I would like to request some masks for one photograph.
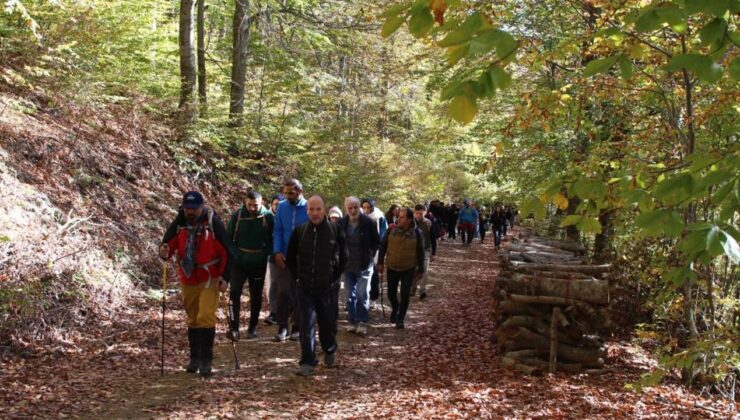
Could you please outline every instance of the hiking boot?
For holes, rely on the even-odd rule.
[[[256,334],[256,329],[252,328],[247,330],[247,339],[254,339],[258,337],[257,332]]]
[[[209,328],[207,329],[203,329],[202,336],[201,359],[201,363],[198,371],[201,376],[206,377],[210,376],[212,372],[213,347],[215,336],[215,328]]]
[[[324,356],[324,364],[327,368],[331,368],[334,366],[335,360],[335,353],[325,353]]]
[[[307,377],[313,375],[314,370],[314,366],[306,364],[302,364],[296,372],[296,375],[301,376]]]
[[[405,328],[404,321],[398,321],[397,323],[396,321],[395,327],[398,329],[403,329]]]
[[[272,313],[264,320],[264,321],[266,325],[272,325],[276,324],[276,315]]]
[[[294,330],[290,335],[289,339],[291,340],[289,341],[298,341],[300,338],[300,332],[296,330]]]
[[[357,333],[358,329],[358,326],[354,324],[350,324],[346,329],[347,332],[352,333]]]
[[[419,298],[420,300],[424,300],[427,296],[427,293],[424,291],[420,293]]]
[[[188,337],[190,353],[190,359],[188,364],[185,368],[186,372],[191,373],[196,373],[200,364],[200,330],[192,328],[188,328]]]
[[[395,324],[396,322],[397,314],[394,312],[392,312],[390,316],[390,323]]]
[[[277,342],[286,342],[288,339],[288,332],[287,328],[280,328],[278,333],[275,337],[274,340]]]
[[[235,342],[239,341],[239,330],[237,329],[233,329],[226,332],[228,333],[226,334],[228,339]]]
[[[356,332],[359,336],[364,337],[367,335],[367,324],[362,322],[358,324],[356,328]]]

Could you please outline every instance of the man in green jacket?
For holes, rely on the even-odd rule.
[[[257,338],[256,329],[262,304],[262,298],[268,258],[272,250],[272,238],[274,223],[274,215],[262,205],[262,196],[257,191],[251,191],[246,194],[244,205],[232,215],[227,227],[227,234],[232,240],[236,249],[236,257],[234,262],[230,281],[231,323],[229,335],[232,340],[238,340],[239,334],[240,301],[245,281],[248,281],[250,298],[250,315],[247,338]]]

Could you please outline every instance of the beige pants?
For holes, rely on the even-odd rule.
[[[215,327],[217,322],[216,313],[218,308],[219,296],[218,283],[215,279],[207,283],[210,283],[209,287],[205,289],[206,282],[193,285],[181,284],[184,307],[187,315],[187,326],[190,328],[211,328]]]

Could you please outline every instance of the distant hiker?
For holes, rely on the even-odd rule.
[[[333,367],[337,348],[336,336],[338,305],[338,294],[340,277],[347,264],[348,256],[344,236],[340,228],[327,220],[322,196],[314,195],[308,201],[308,221],[293,231],[288,246],[286,263],[296,281],[296,293],[300,324],[301,357],[297,374],[304,376],[311,375],[317,363],[315,351],[316,343],[316,325],[318,324],[320,344],[324,353],[324,363],[328,368]]]
[[[382,271],[387,266],[388,296],[392,306],[390,322],[395,324],[397,329],[404,329],[404,322],[409,303],[410,291],[415,277],[421,278],[426,271],[424,247],[424,240],[421,232],[413,223],[413,211],[409,208],[404,208],[400,210],[397,222],[387,233],[381,245],[378,261],[378,269]],[[399,305],[398,296],[399,283],[401,291],[401,299]]]
[[[507,229],[507,225],[511,225],[511,220],[512,222],[513,215],[508,205],[506,205],[504,209],[504,214],[505,222],[503,226],[502,232],[502,236],[506,236]]]
[[[277,271],[273,268],[275,264],[274,261],[274,257],[271,252],[268,258],[268,266],[266,274],[266,278],[269,279],[268,288],[267,292],[270,312],[264,322],[268,325],[272,325],[276,323],[278,297],[277,276],[273,274]],[[275,217],[277,210],[277,205],[286,198],[281,194],[277,194],[272,197],[270,204],[270,211]]]
[[[366,198],[361,202],[364,213],[376,223],[380,239],[382,240],[388,228],[388,223],[382,211],[376,207],[376,203],[374,199]],[[379,274],[377,268],[377,252],[374,258],[374,267],[371,281],[369,297],[371,302],[371,306],[375,304],[375,301],[379,298],[380,294]]]
[[[431,213],[427,215],[426,207],[421,204],[417,204],[414,209],[414,221],[417,228],[421,231],[424,241],[425,266],[427,267],[423,274],[418,280],[413,282],[411,296],[416,294],[417,284],[419,289],[419,297],[422,301],[427,297],[426,287],[428,276],[428,269],[436,254],[437,246],[437,227],[430,218],[434,218]]]
[[[243,205],[232,215],[227,227],[227,233],[236,248],[230,279],[230,298],[232,306],[231,323],[229,334],[233,340],[239,340],[240,302],[245,281],[248,281],[250,310],[250,316],[247,333],[247,338],[257,338],[256,329],[262,304],[262,297],[268,260],[272,250],[272,236],[274,224],[274,215],[262,205],[262,197],[260,193],[255,191],[250,191],[246,195]]]
[[[488,227],[488,216],[486,213],[486,207],[481,206],[479,213],[478,227],[480,238],[481,243],[483,243],[485,239],[486,234]]]
[[[277,319],[278,323],[278,332],[274,340],[281,342],[299,339],[298,312],[295,302],[295,280],[292,273],[288,268],[285,261],[289,240],[294,229],[308,220],[307,202],[303,196],[303,189],[301,183],[295,179],[291,179],[284,182],[283,187],[283,194],[287,198],[278,205],[273,236],[273,251],[275,263],[275,273],[277,277],[278,295]],[[288,325],[292,315],[292,326],[290,334],[288,330]]]
[[[190,360],[185,369],[191,373],[198,371],[202,375],[210,375],[212,371],[213,347],[215,335],[216,315],[219,299],[219,291],[226,291],[228,284],[222,277],[227,266],[229,251],[232,247],[223,224],[212,208],[204,206],[204,197],[198,191],[190,191],[184,194],[182,203],[177,216],[168,228],[162,240],[159,250],[159,255],[164,261],[176,254],[184,308],[187,315],[188,337],[190,352]]]
[[[490,221],[494,237],[494,245],[497,250],[500,246],[503,230],[503,228],[507,222],[505,216],[503,209],[500,207],[496,207],[492,213],[491,212]]]
[[[339,221],[343,216],[342,212],[339,208],[338,206],[334,206],[329,210],[328,214],[328,218],[330,222],[334,223],[338,223]]]
[[[452,239],[452,240],[456,239],[457,234],[456,233],[459,211],[456,205],[452,201],[446,209],[446,217],[447,223],[448,239]]]
[[[355,197],[346,197],[345,202],[346,215],[339,222],[339,226],[345,237],[349,256],[348,263],[342,275],[347,293],[349,324],[348,331],[364,337],[367,333],[367,324],[369,320],[369,301],[370,283],[374,269],[374,258],[380,245],[380,238],[375,221],[360,211],[360,201]]]
[[[385,215],[386,220],[389,225],[391,224],[395,224],[397,220],[398,215],[400,211],[400,206],[396,204],[392,204],[386,212]]]
[[[463,244],[470,245],[472,242],[474,230],[478,220],[478,213],[476,209],[471,206],[468,200],[463,200],[463,207],[459,213],[458,220],[462,233],[462,240]]]

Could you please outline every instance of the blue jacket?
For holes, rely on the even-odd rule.
[[[464,206],[460,211],[458,218],[459,222],[475,224],[478,222],[479,215],[476,209],[469,206]]]
[[[307,200],[302,196],[294,207],[288,200],[281,201],[278,206],[275,218],[275,223],[273,231],[273,254],[282,253],[286,255],[291,235],[295,228],[308,221],[307,206]]]

